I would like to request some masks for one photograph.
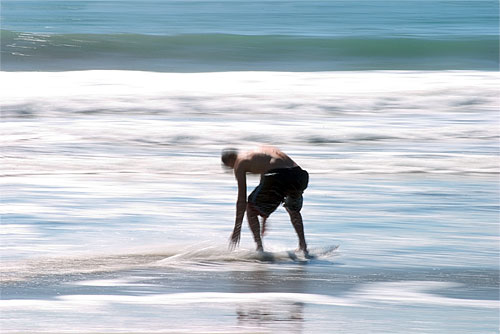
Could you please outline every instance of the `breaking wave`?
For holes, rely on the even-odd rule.
[[[241,70],[305,71],[406,69],[421,70],[499,70],[499,42],[496,36],[459,37],[435,39],[396,37],[389,38],[371,37],[339,37],[305,36],[212,34],[157,35],[125,34],[40,34],[1,30],[2,70],[64,70],[109,69],[187,72]]]

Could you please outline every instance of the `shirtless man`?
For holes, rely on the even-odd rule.
[[[258,216],[262,216],[262,236],[264,235],[266,219],[283,202],[299,239],[299,249],[308,257],[308,252],[304,234],[302,217],[300,213],[303,201],[302,194],[308,184],[308,173],[300,168],[292,159],[275,147],[264,146],[254,151],[240,153],[235,149],[224,149],[221,158],[224,165],[233,169],[238,186],[235,225],[231,237],[230,248],[234,249],[239,243],[242,223],[245,211],[247,212],[247,218],[257,246],[257,251],[263,251],[260,227]],[[262,174],[260,183],[252,193],[247,197],[246,173]]]

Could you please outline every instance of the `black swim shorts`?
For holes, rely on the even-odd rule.
[[[302,193],[307,188],[309,177],[308,172],[298,167],[288,168],[273,169],[262,175],[260,183],[252,193],[248,196],[248,201],[259,213],[262,217],[268,217],[283,202],[285,207],[292,211],[301,211],[303,200]]]

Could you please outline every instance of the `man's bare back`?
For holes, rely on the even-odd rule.
[[[241,169],[248,173],[263,174],[270,170],[280,168],[289,168],[298,166],[291,158],[277,148],[270,146],[262,146],[253,151],[250,151],[239,154],[235,162],[234,168],[236,173],[237,169]]]
[[[286,208],[299,239],[299,248],[307,255],[307,247],[304,236],[302,218],[300,212],[302,205],[302,192],[307,187],[308,179],[308,173],[300,168],[291,158],[276,147],[268,146],[262,146],[255,150],[241,153],[233,149],[224,150],[222,154],[222,162],[227,166],[234,169],[234,173],[238,186],[235,226],[231,238],[231,246],[234,247],[239,243],[242,221],[246,210],[248,219],[258,250],[263,250],[260,225],[258,218],[259,215],[263,217],[262,226],[262,237],[265,230],[265,222],[269,215],[283,202]],[[250,195],[247,202],[247,194],[246,173],[261,174],[261,183]]]

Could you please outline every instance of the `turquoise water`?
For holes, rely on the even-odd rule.
[[[202,71],[257,70],[303,71],[404,69],[409,70],[497,70],[499,54],[498,29],[498,1],[258,1],[249,3],[241,1],[7,1],[2,2],[2,69],[7,70],[59,70],[108,69],[194,72]]]
[[[70,34],[74,33],[93,34],[103,34],[132,33],[148,35],[172,35],[202,33],[213,34],[262,35],[328,36],[430,37],[437,38],[471,36],[496,36],[498,32],[498,3],[494,1],[414,1],[410,0],[396,1],[289,1],[285,0],[248,2],[242,1],[136,1],[132,0],[120,1],[103,1],[99,0],[83,1],[15,1],[7,0],[2,2],[2,29],[24,32]]]
[[[0,96],[2,139],[0,255],[0,326],[2,333],[304,333],[498,334],[499,328],[499,202],[499,142],[498,1],[8,1],[2,1]],[[249,228],[244,224],[240,249],[228,251],[237,189],[233,175],[220,167],[220,151],[227,146],[251,149],[262,143],[280,147],[311,174],[302,212],[308,244],[315,258],[309,261],[293,256],[298,241],[283,207],[269,218],[264,254],[256,253]],[[258,176],[248,175],[248,192],[258,184]]]

